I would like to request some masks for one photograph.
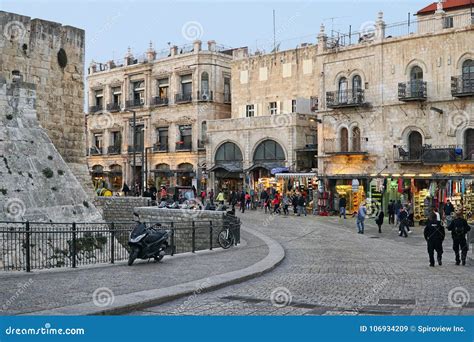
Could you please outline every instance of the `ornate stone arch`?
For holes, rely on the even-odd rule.
[[[220,147],[227,143],[231,143],[235,145],[239,148],[242,155],[242,163],[245,159],[244,150],[245,152],[245,150],[243,146],[242,146],[237,142],[231,139],[227,139],[223,141],[222,141],[217,145],[216,146],[212,152],[212,163],[214,164],[215,162],[216,154]]]
[[[344,77],[349,80],[349,78],[346,71],[339,71],[334,78],[333,83],[337,89],[340,79]]]
[[[400,140],[401,139],[403,143],[403,144],[408,145],[409,141],[409,137],[411,133],[415,131],[420,133],[422,137],[423,141],[423,145],[427,139],[431,137],[421,128],[413,125],[410,126],[407,126],[402,132]]]
[[[474,60],[474,53],[470,52],[465,52],[467,53],[462,54],[457,61],[456,66],[456,71],[461,71],[463,63],[467,60],[472,59],[470,60]]]
[[[426,75],[428,74],[428,68],[425,62],[419,59],[413,59],[408,63],[407,64],[404,73],[405,77],[408,79],[409,79],[411,70],[413,67],[418,66],[423,70],[423,74]]]
[[[358,69],[355,69],[351,71],[348,76],[348,81],[352,84],[353,77],[357,75],[361,77],[361,81],[362,85],[363,86],[367,80],[367,79],[364,72],[362,70]]]
[[[288,152],[285,147],[285,144],[280,141],[279,139],[272,137],[267,136],[257,141],[252,148],[250,155],[250,161],[253,162],[256,150],[260,145],[263,142],[269,140],[271,140],[279,144],[282,149],[285,156],[285,160],[288,161],[289,157]]]

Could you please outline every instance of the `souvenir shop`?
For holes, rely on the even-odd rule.
[[[317,174],[313,173],[276,173],[275,177],[282,185],[282,193],[291,193],[297,191],[304,193],[307,197],[308,209],[313,210],[313,199],[315,198],[314,193],[318,190],[319,180]]]
[[[346,200],[346,210],[347,214],[357,213],[361,204],[366,201],[366,190],[368,187],[368,179],[361,177],[342,178],[338,179],[330,178],[322,178],[318,184],[317,199],[317,206],[316,210],[319,215],[326,216],[340,212],[339,211],[339,201],[343,196]]]

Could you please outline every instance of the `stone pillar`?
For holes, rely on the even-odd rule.
[[[149,106],[151,103],[151,88],[152,83],[150,71],[146,71],[144,75],[145,83],[145,90],[144,95],[145,93],[145,99],[144,104],[145,106]]]
[[[208,40],[208,51],[214,52],[215,50],[216,52],[216,42],[214,40],[210,40],[209,42]]]
[[[174,123],[170,123],[169,127],[168,136],[168,140],[169,152],[172,153],[176,152],[176,141],[177,129],[177,125]]]
[[[317,50],[318,54],[321,54],[327,51],[327,40],[328,38],[326,34],[325,33],[325,28],[324,24],[321,24],[320,28],[320,32],[318,36],[318,43]]]
[[[375,35],[374,39],[376,42],[380,42],[384,40],[385,36],[385,22],[383,18],[383,14],[384,14],[381,10],[378,14],[378,17],[375,26]]]
[[[134,57],[131,51],[131,49],[129,46],[126,54],[125,57],[125,64],[126,66],[131,65]]]
[[[156,56],[156,52],[153,48],[152,43],[150,40],[149,47],[149,48],[146,53],[148,62],[151,62],[155,60]]]
[[[193,51],[195,53],[199,53],[201,50],[202,46],[202,42],[199,40],[195,40],[193,43],[193,48],[194,46]]]
[[[434,15],[435,19],[436,26],[435,27],[435,31],[440,31],[444,29],[444,22],[446,15],[446,13],[443,8],[443,1],[441,0],[439,0],[437,4],[437,9]]]
[[[97,70],[97,63],[96,65],[95,61],[92,60],[89,66],[89,74],[92,74],[96,72]]]

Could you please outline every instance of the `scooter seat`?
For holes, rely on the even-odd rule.
[[[149,243],[160,240],[166,233],[165,231],[153,231],[146,237],[145,241],[148,243]]]

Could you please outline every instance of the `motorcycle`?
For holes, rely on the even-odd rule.
[[[128,243],[130,247],[128,263],[130,267],[137,258],[145,260],[147,259],[154,258],[156,262],[161,261],[165,255],[169,245],[168,241],[171,233],[171,231],[160,228],[161,224],[157,224],[151,227],[147,227],[144,223],[140,222],[138,214],[134,214],[137,218],[137,223],[130,235]]]

